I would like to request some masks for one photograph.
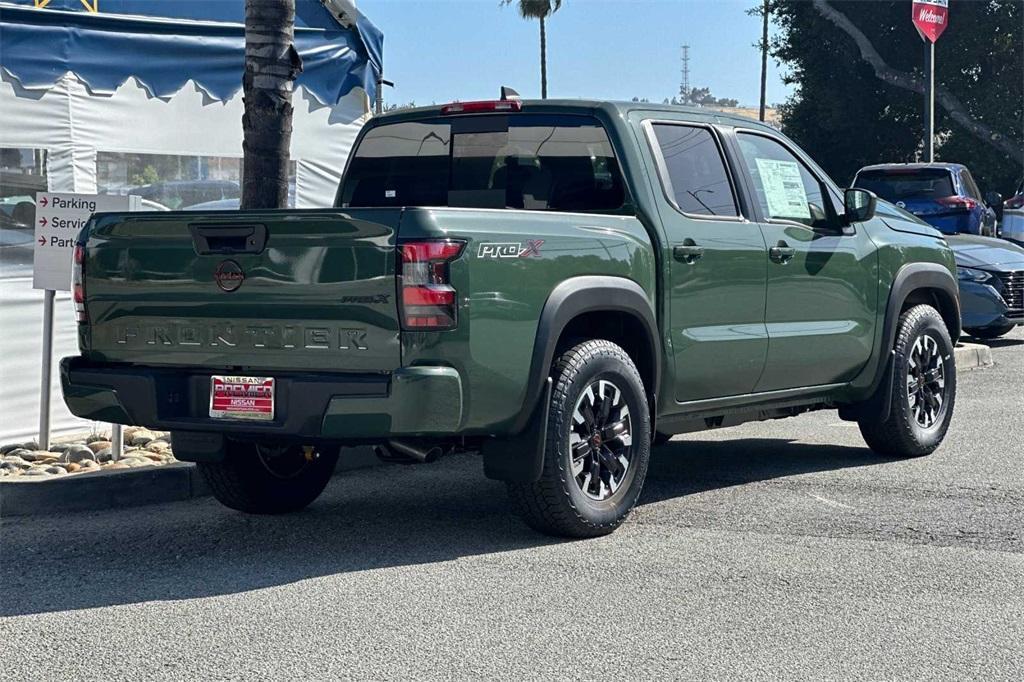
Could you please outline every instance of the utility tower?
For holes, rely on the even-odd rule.
[[[689,45],[681,45],[682,54],[681,58],[682,62],[681,81],[679,95],[681,104],[690,104],[691,93],[689,75]]]

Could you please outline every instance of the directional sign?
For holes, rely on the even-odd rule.
[[[914,0],[912,4],[912,20],[922,38],[935,43],[948,25],[949,17],[948,0]]]
[[[38,289],[70,291],[71,262],[75,241],[80,231],[93,213],[102,212],[121,212],[139,209],[140,197],[131,196],[61,193],[36,193],[34,261],[33,268],[33,287]]]

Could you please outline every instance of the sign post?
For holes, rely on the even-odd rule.
[[[935,43],[947,26],[949,21],[948,0],[912,0],[912,21],[919,34],[925,42],[925,150],[929,164],[934,161],[934,119]]]
[[[49,449],[50,436],[53,338],[55,291],[71,291],[71,268],[74,246],[79,233],[92,214],[98,212],[121,212],[138,209],[140,202],[138,197],[86,194],[40,192],[36,194],[35,220],[35,239],[33,253],[33,288],[44,290],[44,300],[39,435],[38,442],[41,449]],[[120,443],[120,425],[113,425],[113,443]],[[119,449],[113,450],[115,457],[120,455]]]

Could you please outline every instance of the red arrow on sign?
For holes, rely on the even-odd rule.
[[[48,204],[48,200],[46,196],[43,196],[40,200],[40,204],[45,208]]]
[[[38,241],[41,246],[45,246],[46,244],[46,238],[41,236]]]
[[[46,227],[48,223],[47,219],[45,216],[40,219],[39,223],[41,226]]]

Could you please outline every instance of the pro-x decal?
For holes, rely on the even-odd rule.
[[[525,244],[518,242],[494,243],[480,243],[478,251],[478,258],[484,258],[500,259],[505,258],[522,258],[541,255],[540,248],[543,244],[545,240],[527,240]]]

